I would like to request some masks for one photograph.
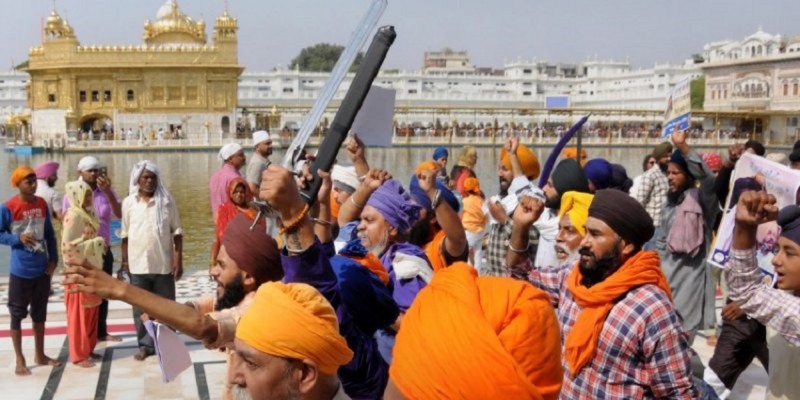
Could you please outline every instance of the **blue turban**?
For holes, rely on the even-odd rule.
[[[430,212],[433,212],[431,199],[425,191],[420,187],[418,179],[416,176],[412,176],[410,181],[409,190],[413,199],[421,206]],[[442,201],[446,202],[457,214],[460,209],[460,203],[454,194],[444,183],[437,179],[436,182],[436,188],[442,193],[440,194]]]
[[[785,237],[800,245],[800,206],[794,205],[789,205],[780,210],[777,220],[778,225],[781,227],[781,231],[780,236]]]
[[[584,166],[584,171],[588,180],[592,182],[597,190],[605,189],[611,186],[612,182],[613,170],[612,165],[606,160],[601,158],[597,158],[588,161]]]
[[[433,155],[433,160],[438,160],[444,157],[448,157],[449,155],[448,151],[446,148],[442,147],[438,147],[434,150]]]
[[[392,179],[384,182],[370,197],[366,205],[373,207],[382,215],[390,225],[402,233],[407,234],[415,222],[419,219],[421,207],[411,201],[411,197],[404,189],[399,181]]]

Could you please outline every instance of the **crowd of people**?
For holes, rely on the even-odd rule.
[[[318,174],[322,187],[311,202],[300,195],[313,177],[307,161],[293,171],[271,163],[272,137],[265,131],[253,132],[254,155],[248,161],[240,144],[228,144],[219,149],[220,170],[209,179],[209,191],[215,228],[209,273],[218,285],[216,292],[185,303],[175,302],[175,281],[182,277],[182,229],[176,205],[153,162],[141,160],[131,171],[127,197],[120,201],[98,159],[86,156],[77,165],[78,179],[65,184],[63,202],[55,191],[57,163],[16,167],[9,181],[20,193],[0,206],[0,243],[12,247],[9,306],[17,375],[30,374],[21,350],[21,322],[30,312],[36,338],[36,364],[58,365],[41,350],[49,291],[58,260],[64,261],[70,363],[92,368],[97,340],[116,340],[106,329],[107,298],[132,304],[141,361],[155,352],[141,321],[152,318],[203,342],[208,349],[225,349],[229,366],[224,397],[239,399],[337,399],[528,398],[532,399],[633,398],[726,398],[739,376],[756,356],[769,371],[769,394],[775,398],[800,398],[800,384],[792,378],[800,363],[800,207],[794,204],[779,210],[774,197],[755,187],[731,187],[731,175],[744,151],[765,157],[764,146],[754,141],[732,146],[726,156],[693,150],[687,132],[676,132],[643,159],[642,174],[632,180],[623,166],[569,149],[555,150],[544,163],[514,136],[505,140],[498,158],[499,193],[486,194],[475,172],[480,164],[474,147],[462,147],[449,173],[450,151],[439,147],[406,178],[368,163],[366,146],[355,135],[344,145],[347,159]],[[737,193],[731,264],[725,275],[727,297],[713,359],[705,366],[691,347],[697,333],[715,327],[716,272],[706,262],[721,209],[731,189]],[[781,229],[773,262],[778,277],[776,288],[763,284],[755,256],[757,226],[776,219]],[[122,266],[114,277],[108,225],[113,217],[122,220]],[[275,219],[262,219],[252,205],[258,199],[271,205]],[[767,155],[800,169],[800,148],[789,156]],[[62,220],[60,247],[51,220]]]

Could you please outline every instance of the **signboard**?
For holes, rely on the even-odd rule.
[[[667,98],[664,118],[664,122],[662,130],[662,137],[668,138],[676,128],[679,130],[685,130],[690,127],[691,109],[690,84],[690,79],[686,78],[674,86],[670,91]]]
[[[363,103],[355,119],[351,128],[364,143],[367,147],[391,147],[394,127],[393,122],[396,92],[394,89],[388,89],[373,85]]]
[[[743,191],[757,189],[763,190],[775,196],[779,208],[797,203],[800,186],[800,171],[791,169],[786,166],[749,153],[744,153],[737,163],[731,181],[731,189],[727,197],[720,226],[708,260],[712,265],[722,268],[726,268],[730,255],[736,209],[736,202]],[[777,240],[780,233],[780,227],[773,221],[759,226],[757,233],[757,258],[759,267],[762,272],[774,280],[774,269],[771,263],[772,259],[777,252]]]
[[[570,104],[570,100],[569,96],[545,96],[545,108],[569,108]]]

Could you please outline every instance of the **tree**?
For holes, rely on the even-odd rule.
[[[343,46],[325,43],[321,43],[302,49],[298,55],[291,61],[290,66],[291,69],[299,68],[300,71],[315,72],[331,72],[339,58],[344,50]],[[359,52],[356,57],[350,69],[352,73],[357,70],[363,58],[363,52]]]
[[[29,61],[27,60],[13,67],[14,70],[25,70],[27,69],[29,65]]]
[[[697,78],[693,79],[690,83],[691,110],[702,110],[704,105],[705,89],[705,77],[704,76]]]

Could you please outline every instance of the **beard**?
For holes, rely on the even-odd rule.
[[[667,172],[669,162],[665,162],[667,163],[657,163],[658,166],[661,171],[666,174]]]
[[[578,266],[582,275],[581,285],[589,287],[601,282],[607,277],[617,270],[622,264],[620,257],[620,252],[618,248],[619,241],[618,239],[610,251],[601,257],[597,257],[592,251],[586,248],[581,248],[578,253],[582,256],[586,256],[590,258],[590,262],[581,258]]]
[[[544,204],[546,208],[554,209],[556,210],[560,209],[560,197],[561,196],[558,195],[551,197],[546,197],[545,202]]]
[[[579,259],[580,254],[578,249],[571,250],[565,245],[559,244],[555,244],[556,251],[556,255],[560,265],[567,264],[567,263],[572,264]]]
[[[431,226],[430,221],[432,217],[432,213],[428,213],[425,218],[417,221],[412,227],[409,234],[408,242],[417,246],[422,247],[428,243],[431,231]]]
[[[361,242],[368,251],[377,257],[381,258],[380,257],[386,250],[388,246],[388,232],[383,231],[380,241],[376,244],[372,244],[370,247],[365,244],[365,239],[369,240],[367,238],[366,231],[359,231],[357,235]]]
[[[47,185],[51,188],[55,187],[57,181],[57,177],[56,179],[52,178],[48,178],[46,181]]]
[[[499,180],[499,194],[502,199],[508,195],[508,190],[510,186],[510,182],[504,178],[500,177]]]
[[[244,298],[246,294],[241,275],[237,274],[232,282],[224,285],[223,294],[217,298],[215,310],[219,311],[237,306]]]
[[[230,393],[233,400],[252,400],[252,398],[247,390],[238,384],[231,385]]]

